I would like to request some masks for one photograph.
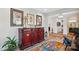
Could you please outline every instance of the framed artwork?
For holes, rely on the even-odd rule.
[[[35,21],[34,16],[33,14],[27,14],[28,21],[27,19],[28,25],[34,25],[34,19]]]
[[[10,25],[13,26],[23,26],[23,11],[11,8],[10,11]]]
[[[42,24],[42,16],[38,15],[36,15],[36,25],[41,26]]]

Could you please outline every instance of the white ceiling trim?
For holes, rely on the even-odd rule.
[[[35,10],[45,14],[56,11],[56,10],[60,10],[62,8],[34,8]]]

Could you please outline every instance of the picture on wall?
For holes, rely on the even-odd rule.
[[[42,16],[38,15],[36,15],[36,25],[41,26],[42,24]]]
[[[13,26],[23,26],[23,11],[11,8],[10,11],[10,25]]]
[[[34,16],[33,14],[32,14],[27,14],[28,21],[28,25],[34,25],[34,19],[35,21]]]

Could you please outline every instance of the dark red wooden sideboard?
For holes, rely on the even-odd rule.
[[[34,45],[43,41],[44,39],[44,28],[19,28],[19,46],[21,50]]]

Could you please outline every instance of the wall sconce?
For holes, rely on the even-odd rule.
[[[23,18],[24,22],[23,23],[24,25],[25,28],[27,24],[27,16],[24,16],[24,20]]]

